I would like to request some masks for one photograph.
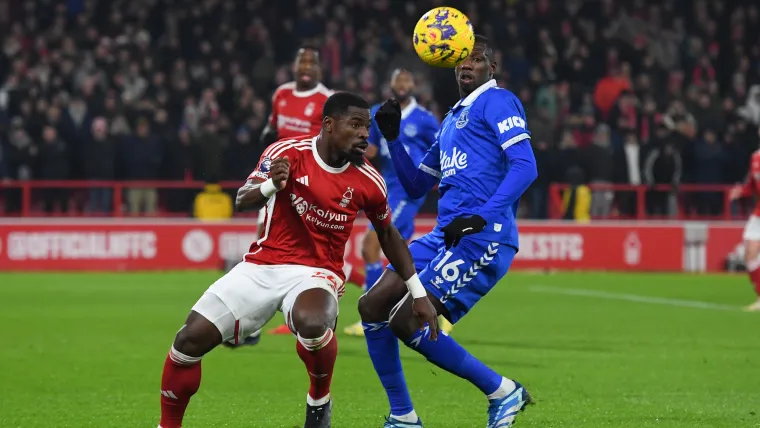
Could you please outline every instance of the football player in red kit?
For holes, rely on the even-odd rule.
[[[364,159],[370,122],[369,106],[365,100],[351,93],[341,92],[331,96],[324,105],[321,132],[315,136],[280,141],[270,146],[262,155],[258,165],[238,192],[235,206],[240,210],[265,208],[265,222],[263,232],[250,247],[242,262],[208,288],[195,305],[175,338],[165,362],[161,386],[161,428],[179,428],[190,399],[199,389],[201,378],[201,358],[225,340],[238,341],[260,328],[280,310],[291,331],[297,336],[296,351],[304,363],[310,380],[304,428],[326,428],[331,426],[330,384],[337,353],[337,343],[334,334],[338,313],[338,299],[342,293],[345,276],[342,270],[345,247],[358,212],[363,210],[376,230],[383,251],[405,281],[413,298],[413,312],[421,327],[428,323],[433,332],[431,340],[438,338],[437,314],[417,276],[407,244],[392,224],[383,177]]]
[[[267,147],[276,140],[290,138],[316,135],[320,132],[322,121],[322,110],[325,102],[332,92],[321,83],[322,75],[319,53],[316,47],[304,46],[297,51],[292,70],[295,80],[284,84],[277,88],[273,95],[272,102],[272,111],[267,125],[264,129],[260,138],[261,143]],[[365,281],[363,273],[353,268],[351,264],[346,263],[343,268],[349,281],[361,287]],[[258,343],[261,331],[255,332],[238,345],[254,345]],[[271,334],[292,334],[285,324],[271,330]],[[264,223],[264,209],[259,212],[258,230],[261,231]],[[226,345],[230,347],[236,347],[232,344]]]
[[[760,199],[758,199],[755,207],[747,222],[743,233],[745,262],[746,268],[750,279],[759,298],[752,304],[745,308],[749,311],[760,311]],[[748,178],[745,183],[732,189],[729,197],[733,200],[745,197],[756,196],[760,196],[760,150],[756,150],[751,156],[750,167]]]

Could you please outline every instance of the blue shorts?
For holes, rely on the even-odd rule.
[[[391,219],[392,223],[399,231],[405,241],[409,241],[414,234],[414,219],[425,199],[412,200],[401,198],[394,198],[392,194],[388,197],[391,214]],[[373,226],[370,223],[370,230],[374,230]]]
[[[509,245],[477,239],[470,236],[463,238],[457,246],[446,250],[442,234],[439,230],[434,231],[412,242],[409,246],[420,280],[430,294],[434,295],[448,310],[450,322],[455,323],[471,310],[474,305],[496,285],[507,272],[513,260],[517,250]],[[389,264],[388,269],[394,269]]]

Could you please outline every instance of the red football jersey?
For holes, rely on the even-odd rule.
[[[760,150],[753,152],[751,158],[748,178],[744,184],[743,189],[742,196],[749,197],[749,196],[760,195]],[[760,198],[758,200],[752,214],[755,216],[760,216]]]
[[[319,82],[315,88],[308,91],[296,91],[296,82],[290,82],[280,86],[274,93],[272,101],[272,113],[270,117],[270,123],[277,131],[278,139],[292,138],[307,135],[317,135],[321,129],[323,105],[332,92]]]
[[[320,158],[316,148],[316,136],[298,140],[281,140],[268,147],[262,155],[258,165],[248,178],[257,181],[268,180],[272,160],[287,156],[291,165],[289,177],[285,188],[271,197],[265,208],[265,221],[258,240],[253,243],[243,259],[248,262],[267,265],[295,264],[327,269],[345,281],[343,269],[345,248],[358,212],[363,210],[371,222],[382,227],[387,227],[391,221],[386,185],[380,173],[367,162],[360,166],[349,163],[340,168],[334,168],[328,165]]]

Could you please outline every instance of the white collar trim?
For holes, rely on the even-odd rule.
[[[403,120],[407,118],[414,110],[416,107],[417,109],[418,104],[415,98],[411,96],[409,104],[406,107],[402,109],[401,114],[401,119]]]
[[[457,108],[459,106],[468,106],[472,104],[478,97],[488,89],[498,87],[497,83],[495,79],[491,79],[477,88],[465,98],[460,100],[453,108]]]
[[[351,164],[350,162],[346,162],[343,166],[339,168],[335,168],[330,166],[321,158],[317,150],[316,142],[318,138],[322,138],[320,133],[320,136],[314,137],[312,140],[312,152],[315,159],[317,163],[321,168],[330,173],[335,174],[341,173],[345,171]]]
[[[300,98],[305,98],[313,95],[319,92],[326,92],[327,88],[321,83],[318,83],[315,87],[309,90],[305,91],[299,91],[295,89],[295,83],[292,92],[293,96]]]

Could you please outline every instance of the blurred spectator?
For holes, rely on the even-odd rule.
[[[602,188],[613,183],[613,170],[614,166],[613,157],[613,152],[610,139],[610,127],[604,123],[597,126],[591,146],[586,149],[585,158],[587,164],[586,169],[588,175],[587,179],[592,185],[596,185],[601,188],[592,192],[591,213],[592,217],[606,217],[610,213],[614,195],[614,191]]]
[[[725,182],[724,173],[724,167],[726,160],[722,142],[718,141],[718,136],[715,130],[709,128],[704,130],[702,139],[695,144],[694,164],[696,173],[695,182],[701,184],[717,184]],[[720,192],[708,192],[700,192],[697,196],[698,200],[697,207],[698,213],[704,215],[719,215],[723,201]]]
[[[36,178],[43,180],[64,180],[69,178],[70,170],[68,153],[66,144],[59,138],[56,130],[52,125],[48,125],[43,128],[42,137],[42,141],[39,147],[39,152],[37,158],[37,168],[38,172]],[[44,210],[45,213],[52,213],[56,204],[64,214],[68,211],[68,198],[69,190],[65,188],[55,187],[42,189],[43,196]]]
[[[84,171],[85,178],[89,180],[107,181],[116,179],[116,165],[117,143],[114,137],[108,134],[108,123],[104,117],[98,117],[93,120],[91,127],[91,134],[85,143]],[[92,187],[89,193],[89,211],[98,214],[105,214],[113,211],[112,203],[113,195],[112,189],[107,187]]]
[[[207,114],[201,122],[201,128],[192,138],[192,143],[198,154],[198,167],[195,175],[197,179],[208,181],[218,181],[222,175],[224,155],[225,150],[228,144],[226,133],[220,130],[216,120]]]
[[[136,127],[136,135],[125,138],[124,150],[127,178],[131,180],[148,181],[157,180],[159,177],[162,158],[162,154],[159,137],[151,133],[149,123],[146,118],[139,118]],[[129,187],[126,191],[126,195],[129,213],[133,215],[138,215],[142,213],[151,215],[156,213],[158,208],[157,191],[155,187]]]
[[[642,168],[646,154],[633,131],[625,135],[622,149],[615,151],[615,158],[613,164],[614,183],[618,184],[622,184],[634,186],[638,186],[644,183],[642,176]],[[633,216],[637,211],[637,206],[636,193],[629,191],[619,192],[618,205],[620,213],[626,216]]]
[[[660,185],[669,186],[669,190],[656,189],[652,188],[647,194],[647,208],[650,215],[666,216],[674,214],[671,200],[675,197],[674,193],[680,183],[682,171],[682,157],[671,143],[667,142],[654,148],[649,154],[646,159],[644,169],[645,182],[648,186],[652,187]],[[666,130],[660,128],[659,132],[665,134]]]

